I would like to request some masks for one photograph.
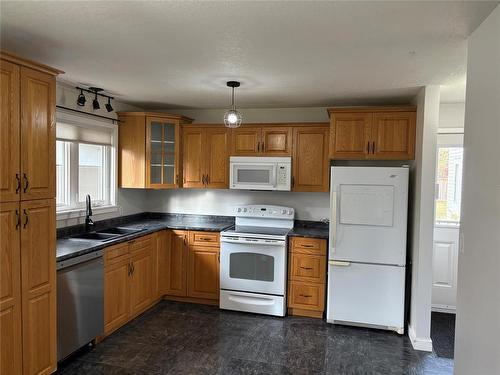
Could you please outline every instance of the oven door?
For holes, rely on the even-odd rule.
[[[221,238],[220,281],[221,289],[236,291],[247,292],[261,293],[281,296],[285,296],[286,254],[286,242],[283,240],[276,240],[235,237],[231,238]]]
[[[230,188],[235,189],[270,190],[275,190],[277,184],[276,167],[277,169],[276,163],[260,162],[262,163],[253,163],[231,162],[230,169]]]

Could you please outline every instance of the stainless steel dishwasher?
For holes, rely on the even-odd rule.
[[[104,331],[104,277],[103,250],[94,252],[57,263],[57,311],[58,361],[65,358],[78,349],[91,342]]]

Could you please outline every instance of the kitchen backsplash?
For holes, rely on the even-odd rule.
[[[145,210],[151,212],[160,212],[194,214],[221,215],[234,216],[233,208],[237,205],[248,204],[267,204],[294,207],[296,214],[296,219],[305,220],[320,220],[324,218],[329,218],[329,193],[272,192],[262,191],[230,190],[178,189],[176,190],[150,190],[145,192],[144,199]]]

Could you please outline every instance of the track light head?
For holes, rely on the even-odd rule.
[[[86,101],[86,99],[83,93],[83,91],[82,89],[78,97],[77,101],[77,105],[80,106],[84,106]]]
[[[97,96],[98,96],[98,92],[103,91],[103,89],[102,88],[94,87],[89,87],[89,90],[95,93],[95,97],[92,104],[93,105],[93,109],[96,110],[100,109],[100,104],[99,104]]]
[[[108,102],[105,106],[107,111],[110,112],[114,111],[113,110],[113,108],[110,102],[111,98],[108,97]]]

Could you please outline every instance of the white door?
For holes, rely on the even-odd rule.
[[[397,265],[404,266],[406,261],[406,237],[408,193],[408,168],[350,167],[332,167],[331,176],[331,213],[329,259],[353,262]]]
[[[438,311],[454,312],[456,308],[457,278],[459,240],[459,231],[461,196],[463,150],[462,143],[463,136],[459,134],[438,134],[438,149],[436,173],[435,215],[433,261],[432,308]]]
[[[404,325],[404,305],[405,267],[329,261],[328,286],[327,321],[331,323],[353,323],[383,327],[402,333]]]

